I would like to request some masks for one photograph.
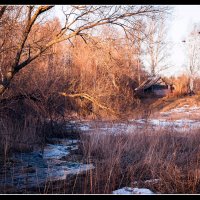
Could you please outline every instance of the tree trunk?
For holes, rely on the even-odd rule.
[[[3,80],[1,84],[0,85],[0,95],[2,95],[8,87],[13,77],[14,77],[15,71],[11,69],[12,70],[8,71]]]

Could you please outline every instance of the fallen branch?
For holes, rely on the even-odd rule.
[[[107,110],[116,115],[118,114],[110,108],[107,107],[98,102],[95,98],[85,93],[69,94],[63,92],[59,92],[60,95],[67,97],[73,97],[71,98],[81,97],[86,99],[90,101],[94,104],[103,109]]]

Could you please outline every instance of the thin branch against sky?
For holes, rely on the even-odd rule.
[[[181,42],[186,39],[194,23],[200,23],[200,5],[173,5],[169,6],[172,7],[173,11],[172,15],[169,19],[169,27],[168,36],[169,40],[171,40],[173,44],[172,47],[172,53],[171,58],[173,70],[170,69],[163,72],[168,74],[166,75],[172,75],[176,74],[177,75],[185,71],[184,64],[185,61],[184,56],[185,56],[184,49],[184,44]],[[57,5],[53,15],[57,16],[61,20],[61,24],[65,19],[65,17],[62,13],[62,5]]]
[[[188,35],[191,30],[194,23],[200,23],[200,5],[175,5],[174,8],[174,13],[173,11],[171,26],[169,32],[169,37],[172,41],[174,45],[173,44],[172,53],[172,61],[174,65],[174,68],[168,73],[172,75],[176,73],[177,75],[185,71],[184,65],[185,59],[184,60],[185,55],[184,50],[184,44],[182,41],[187,39]]]

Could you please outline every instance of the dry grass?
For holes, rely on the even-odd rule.
[[[174,120],[187,118],[188,119],[195,120],[199,119],[200,115],[200,112],[196,111],[195,111],[191,113],[187,112],[187,108],[186,110],[182,112],[176,112],[165,114],[165,112],[170,112],[171,110],[183,107],[186,105],[189,105],[188,109],[190,109],[189,107],[193,107],[194,106],[200,107],[199,99],[200,97],[199,95],[195,95],[193,96],[175,97],[174,96],[166,97],[159,99],[151,104],[150,107],[151,111],[152,109],[152,113],[151,117],[158,118],[166,118],[170,120]]]
[[[86,135],[82,137],[82,150],[84,154],[84,157],[93,162],[95,166],[95,169],[89,172],[83,177],[80,178],[74,182],[73,192],[82,193],[112,193],[112,191],[125,186],[147,187],[157,193],[167,194],[172,193],[199,193],[200,191],[199,185],[200,177],[200,156],[199,152],[200,148],[200,136],[198,135],[198,131],[194,133],[185,133],[184,135],[176,132],[168,132],[166,129],[165,131],[153,133],[149,132],[135,133],[127,135],[120,135],[116,136],[95,134],[91,136]],[[144,181],[152,179],[159,179],[158,183],[149,183]]]
[[[44,128],[44,122],[40,121],[38,118],[34,118],[30,116],[25,119],[25,120],[22,124],[20,123],[14,123],[8,118],[5,117],[4,120],[2,117],[0,120],[0,133],[1,131],[0,140],[1,147],[0,150],[0,155],[2,155],[5,161],[8,156],[13,152],[27,152],[31,151],[35,148],[33,147],[44,145],[45,141]]]
[[[146,187],[157,193],[167,194],[172,193],[200,193],[199,183],[200,179],[200,138],[198,129],[194,132],[189,131],[184,133],[179,133],[169,127],[152,133],[153,130],[145,129],[129,134],[120,134],[120,132],[116,135],[104,135],[96,130],[94,134],[86,135],[81,135],[80,142],[81,155],[79,155],[84,163],[92,163],[96,168],[76,176],[68,176],[65,181],[56,181],[47,183],[44,188],[35,189],[30,191],[26,191],[26,193],[54,193],[101,194],[110,193],[119,188],[127,186],[140,187]],[[26,117],[23,126],[11,123],[9,119],[1,119],[0,123],[1,133],[1,151],[4,156],[4,161],[6,161],[10,151],[31,151],[36,143],[44,143],[45,133],[41,122],[32,117]],[[138,112],[135,112],[135,116],[139,118],[148,118],[155,111],[151,108],[154,106],[158,109],[167,111],[173,108],[180,107],[186,104],[193,106],[194,104],[198,105],[199,95],[179,99],[172,97],[168,97],[160,99],[151,106],[138,108]],[[158,178],[159,181],[154,183],[144,181]]]
[[[166,129],[161,131],[153,132],[144,130],[139,133],[112,135],[106,135],[96,132],[92,135],[81,135],[81,145],[80,147],[83,154],[83,161],[87,163],[93,163],[96,168],[75,176],[67,176],[66,181],[57,181],[49,183],[49,187],[39,191],[42,193],[62,193],[85,194],[110,194],[115,190],[126,186],[139,187],[146,187],[156,193],[167,194],[196,194],[200,192],[200,140],[199,131],[194,132],[180,133]],[[148,182],[152,179],[158,179],[154,182]]]
[[[200,106],[199,100],[200,96],[198,95],[194,95],[196,96],[188,96],[180,97],[178,98],[173,96],[169,97],[166,97],[159,99],[152,104],[151,107],[152,109],[156,109],[162,112],[165,112],[175,108],[181,107],[185,105],[194,106]]]
[[[116,135],[105,135],[97,131],[93,134],[85,134],[81,135],[80,144],[80,149],[74,156],[82,157],[81,161],[85,163],[93,163],[95,168],[75,176],[68,175],[65,181],[47,182],[44,187],[36,188],[29,191],[27,189],[26,193],[57,193],[90,194],[109,194],[113,191],[122,187],[128,186],[137,187],[146,187],[156,193],[167,194],[195,194],[200,192],[200,139],[199,130],[193,132],[189,131],[184,133],[178,133],[171,129],[167,129],[154,132],[145,128],[139,132],[134,132],[130,134],[120,134],[120,132]],[[158,182],[147,182],[152,179],[158,179]]]

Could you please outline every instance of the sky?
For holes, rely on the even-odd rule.
[[[184,45],[185,43],[181,42],[184,40],[187,40],[187,37],[194,23],[200,23],[200,5],[170,5],[173,9],[172,15],[169,20],[168,40],[172,41],[171,57],[171,61],[172,67],[165,71],[166,76],[174,75],[178,75],[182,73],[186,70],[183,66],[185,62]],[[59,10],[61,6],[56,6],[55,13],[58,14],[58,10]],[[62,17],[61,11],[59,18],[61,19],[65,19]]]
[[[176,6],[172,6],[174,9],[172,16],[171,21],[169,28],[169,39],[173,41],[172,55],[171,60],[172,58],[172,63],[174,66],[170,69],[168,71],[169,74],[181,74],[185,69],[183,65],[185,61],[184,48],[184,44],[186,44],[181,41],[186,40],[187,40],[187,36],[192,27],[193,23],[200,23],[200,5],[178,5]]]

